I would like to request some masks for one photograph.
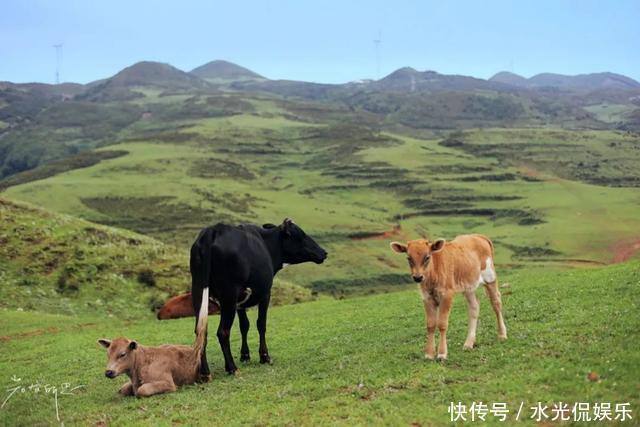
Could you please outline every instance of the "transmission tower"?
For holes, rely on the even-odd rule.
[[[56,44],[52,46],[56,49],[56,84],[60,84],[60,69],[62,61],[62,52],[63,44]]]

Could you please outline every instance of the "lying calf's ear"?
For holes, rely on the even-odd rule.
[[[268,229],[276,228],[277,226],[275,224],[267,223],[265,224],[263,224],[263,228]]]
[[[391,249],[395,252],[400,253],[406,253],[407,251],[407,246],[399,242],[392,242],[390,245]]]
[[[131,350],[135,350],[138,346],[137,342],[135,341],[131,341],[129,344],[128,348]]]
[[[106,348],[108,348],[110,346],[111,342],[110,340],[106,339],[100,339],[96,342],[102,346]]]
[[[437,240],[431,244],[431,251],[433,252],[437,252],[441,251],[444,247],[446,242],[445,239],[439,239]]]

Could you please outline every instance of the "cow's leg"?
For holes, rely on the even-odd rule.
[[[498,286],[497,280],[493,282],[485,285],[485,289],[488,296],[490,300],[496,316],[497,324],[497,328],[498,338],[503,340],[507,338],[507,329],[503,317],[502,312],[502,308],[501,295]]]
[[[425,358],[432,360],[435,358],[435,331],[437,323],[437,317],[438,309],[436,303],[428,293],[425,296],[423,293],[423,302],[425,311],[425,315],[427,332],[427,339],[425,347]]]
[[[142,385],[136,390],[136,396],[141,397],[147,397],[153,395],[162,393],[173,392],[177,389],[175,384],[170,377],[165,379],[157,381],[153,381]]]
[[[132,385],[131,381],[129,381],[120,388],[119,393],[125,396],[131,396],[135,394],[134,391],[133,385]]]
[[[217,335],[225,361],[225,369],[227,373],[234,374],[237,370],[230,348],[230,333],[236,313],[236,298],[234,293],[231,297],[221,298],[220,301],[221,316],[219,326],[217,331]]]
[[[437,359],[442,360],[447,359],[447,341],[446,336],[448,328],[448,321],[453,299],[453,292],[443,293],[439,306],[437,324],[440,334]]]
[[[259,347],[260,363],[272,363],[268,352],[266,341],[267,313],[270,301],[270,295],[267,295],[259,304],[258,309],[257,328],[259,333],[260,343]]]
[[[211,378],[208,362],[206,356],[207,339],[207,335],[205,335],[204,345],[201,356],[199,378],[199,382],[208,382]],[[195,315],[195,327],[194,331],[197,336],[197,329],[199,314],[200,309],[202,300],[202,290],[197,287],[192,286],[192,302]]]
[[[467,302],[468,310],[468,332],[466,340],[463,346],[464,349],[473,349],[476,339],[476,333],[478,321],[479,313],[479,301],[476,294],[475,290],[469,290],[464,293]]]
[[[250,361],[250,351],[247,342],[247,335],[250,327],[250,323],[246,313],[246,309],[238,309],[237,312],[239,320],[241,334],[242,336],[242,343],[240,352],[241,354],[240,358],[241,362],[246,362]]]

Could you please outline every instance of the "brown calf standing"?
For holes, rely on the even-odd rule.
[[[493,262],[494,258],[493,245],[490,239],[481,234],[457,236],[453,241],[447,242],[442,238],[433,242],[423,239],[409,241],[406,245],[398,242],[391,243],[391,249],[398,253],[406,253],[414,281],[419,282],[425,309],[427,329],[427,340],[425,350],[425,359],[435,359],[435,330],[438,326],[440,337],[437,359],[447,359],[447,344],[446,337],[449,315],[454,295],[462,292],[467,300],[469,320],[467,337],[463,349],[472,349],[475,343],[479,311],[479,302],[475,292],[479,285],[483,285],[494,309],[497,320],[498,339],[507,339],[507,330],[503,319],[501,297],[498,287],[496,274]]]
[[[205,344],[208,316],[207,304],[209,300],[208,293],[210,288],[203,288],[202,304],[198,321],[196,339],[193,347],[181,345],[164,345],[156,347],[149,347],[140,345],[136,342],[123,337],[112,340],[102,339],[98,340],[99,344],[107,348],[108,359],[107,368],[104,374],[109,378],[114,378],[123,373],[131,379],[119,391],[122,395],[150,396],[156,394],[175,391],[178,386],[195,383],[200,377],[199,373],[202,353]]]

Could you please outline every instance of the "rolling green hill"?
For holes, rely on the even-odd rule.
[[[169,297],[190,290],[190,277],[188,265],[188,251],[164,244],[151,238],[127,231],[110,228],[65,215],[56,214],[26,204],[13,202],[0,198],[0,281],[0,309],[23,310],[74,315],[102,314],[122,318],[150,318],[154,311]],[[276,305],[303,301],[312,299],[310,291],[279,279],[274,286],[274,301]]]
[[[283,278],[317,291],[340,296],[403,288],[407,283],[400,269],[403,265],[375,235],[397,228],[393,239],[407,239],[422,235],[452,238],[459,233],[482,232],[496,240],[498,260],[515,268],[529,265],[562,267],[608,263],[615,258],[616,248],[638,238],[640,219],[636,214],[640,192],[638,137],[624,133],[605,131],[523,130],[472,130],[444,137],[414,138],[395,133],[373,131],[363,126],[340,124],[321,125],[288,118],[279,104],[248,98],[254,112],[214,118],[184,120],[176,132],[152,117],[137,133],[145,135],[101,150],[127,153],[86,167],[65,171],[33,181],[23,179],[3,192],[7,198],[25,201],[93,221],[146,234],[186,250],[200,227],[217,222],[276,222],[291,216],[330,251],[330,261],[320,272],[313,266],[300,266],[295,273],[284,272]]]
[[[572,129],[614,129],[637,132],[640,89],[633,85],[624,86],[601,84],[585,89],[524,89],[508,84],[465,76],[445,75],[430,71],[421,72],[405,67],[379,80],[332,85],[298,81],[268,80],[240,66],[223,61],[213,61],[188,73],[164,63],[142,61],[124,69],[113,76],[85,85],[68,84],[54,85],[0,83],[0,179],[101,146],[109,145],[140,137],[154,116],[168,129],[180,129],[184,120],[210,118],[251,112],[259,114],[281,114],[287,118],[314,123],[332,124],[344,121],[361,125],[373,130],[382,130],[416,136],[434,131],[494,127],[558,127]],[[610,81],[613,75],[605,74],[577,79]],[[281,111],[272,111],[268,104],[279,106]],[[603,111],[611,104],[613,109]]]

